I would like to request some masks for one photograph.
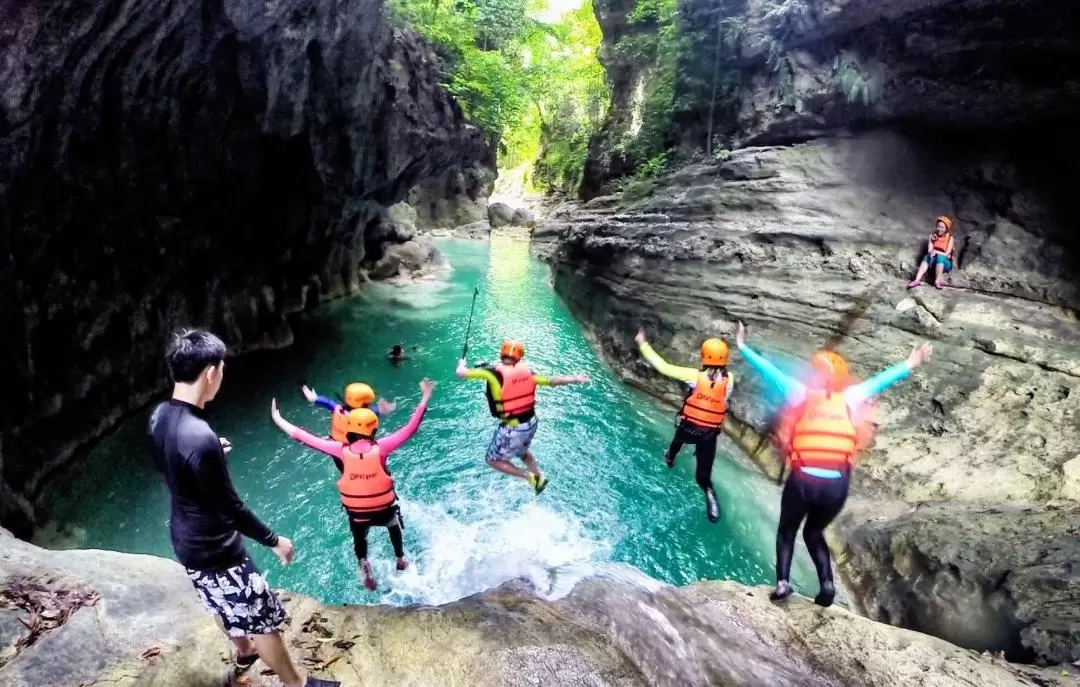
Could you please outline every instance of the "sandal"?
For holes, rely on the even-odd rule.
[[[259,658],[258,653],[247,656],[242,656],[237,653],[234,656],[234,672],[236,675],[240,675],[252,668]]]

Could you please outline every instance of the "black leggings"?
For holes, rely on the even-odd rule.
[[[698,485],[704,490],[712,489],[711,475],[716,454],[719,431],[699,428],[685,421],[681,421],[676,428],[674,436],[668,450],[669,459],[673,461],[684,445],[688,443],[695,445],[696,466],[695,479]]]
[[[358,520],[359,515],[349,514],[350,529],[354,540],[354,550],[359,561],[366,559],[368,550],[367,538],[370,528],[381,526],[387,528],[396,558],[404,558],[403,535],[403,528],[399,510],[396,506],[388,510],[373,514],[365,514],[362,520]]]
[[[832,581],[831,559],[823,531],[841,511],[845,503],[849,487],[849,472],[839,479],[828,479],[811,476],[796,469],[789,477],[782,493],[781,508],[776,544],[776,569],[777,581],[788,581],[797,532],[804,519],[803,538],[816,569],[820,584]]]

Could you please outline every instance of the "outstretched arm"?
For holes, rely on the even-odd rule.
[[[745,326],[740,322],[736,339],[738,348],[743,358],[771,385],[782,393],[787,403],[796,404],[801,403],[805,397],[806,389],[804,385],[782,371],[776,365],[748,347],[745,343]]]
[[[301,388],[306,400],[311,404],[320,406],[332,412],[340,405],[335,401],[327,397],[316,394],[315,390],[304,384]]]
[[[392,452],[396,450],[413,436],[419,428],[428,405],[434,386],[430,380],[425,379],[421,382],[422,398],[406,425],[377,441],[381,451],[381,455],[384,461]]]
[[[535,382],[540,386],[559,386],[575,384],[582,384],[590,381],[588,375],[581,374],[570,376],[544,376],[534,375]]]
[[[639,346],[640,353],[648,363],[664,376],[693,385],[696,380],[699,371],[693,368],[673,365],[664,360],[651,346],[646,340],[643,328],[638,333],[635,339]]]
[[[288,422],[281,416],[276,404],[276,399],[272,399],[271,416],[274,423],[290,437],[314,449],[336,458],[342,458],[342,444],[334,440],[316,436]]]
[[[893,365],[860,384],[850,387],[844,392],[849,408],[854,410],[892,385],[908,377],[914,369],[928,361],[932,353],[932,347],[928,344],[923,344],[914,348],[908,359]]]

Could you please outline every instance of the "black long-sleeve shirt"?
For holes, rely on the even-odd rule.
[[[241,534],[270,547],[277,545],[278,537],[247,508],[236,493],[228,472],[224,452],[217,435],[203,418],[198,407],[173,399],[156,406],[149,423],[149,434],[154,450],[156,466],[164,475],[170,490],[170,531],[173,547],[179,562],[187,568],[199,570],[220,570],[241,564],[246,556]]]

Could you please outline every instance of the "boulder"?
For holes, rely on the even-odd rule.
[[[531,211],[523,208],[515,209],[510,223],[514,226],[523,227],[532,227],[535,223],[535,217]]]
[[[498,228],[511,225],[514,215],[514,210],[507,205],[502,203],[493,203],[488,206],[488,219],[492,228]]]
[[[403,243],[386,246],[383,254],[370,270],[370,277],[377,280],[398,277],[418,276],[430,270],[441,269],[447,266],[445,259],[437,249],[431,239],[425,236],[419,236],[414,239]]]

